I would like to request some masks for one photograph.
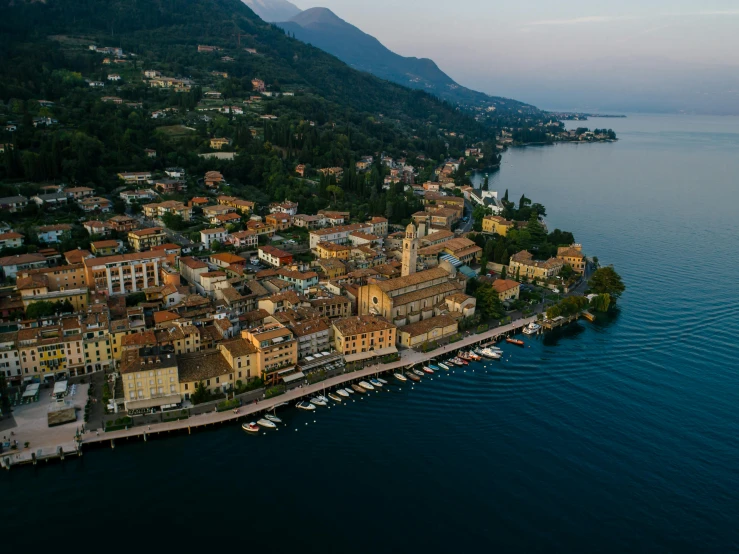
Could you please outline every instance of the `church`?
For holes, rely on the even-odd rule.
[[[385,280],[375,279],[368,280],[367,285],[360,287],[357,298],[358,311],[360,315],[379,315],[398,327],[408,325],[440,315],[453,315],[456,319],[474,314],[475,299],[464,294],[465,280],[457,278],[456,268],[450,263],[443,261],[435,268],[418,272],[416,270],[419,242],[424,230],[423,224],[418,231],[412,222],[406,229],[402,252],[402,268],[400,277]],[[453,302],[447,302],[448,297]]]

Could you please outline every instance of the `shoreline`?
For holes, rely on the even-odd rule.
[[[14,452],[3,453],[0,457],[1,466],[8,470],[15,465],[36,465],[39,461],[62,460],[67,456],[81,456],[85,445],[101,446],[109,440],[111,448],[115,448],[115,439],[142,439],[146,442],[149,436],[186,431],[190,434],[193,428],[199,428],[246,419],[253,415],[268,411],[280,404],[294,402],[306,396],[312,396],[339,385],[422,363],[496,337],[513,333],[521,329],[532,321],[536,321],[536,316],[530,316],[479,334],[475,334],[429,352],[420,352],[413,350],[402,350],[400,360],[386,364],[378,364],[356,371],[345,373],[315,384],[298,388],[277,396],[240,407],[238,414],[231,411],[205,413],[182,420],[167,422],[98,434],[91,432],[85,433],[78,441],[73,437],[69,442]]]

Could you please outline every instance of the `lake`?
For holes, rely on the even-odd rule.
[[[586,253],[616,267],[628,287],[616,315],[593,324],[581,321],[557,333],[526,340],[525,348],[504,345],[505,359],[435,376],[417,385],[391,385],[388,390],[310,414],[284,410],[285,426],[276,432],[249,437],[236,425],[194,434],[88,451],[83,457],[48,466],[0,472],[1,516],[5,547],[55,544],[136,547],[242,548],[286,552],[471,551],[726,552],[739,549],[739,379],[738,371],[739,231],[739,118],[635,116],[567,124],[614,128],[620,140],[613,144],[560,145],[506,151],[500,170],[491,175],[489,188],[516,199],[522,194],[548,207],[547,225],[572,231]]]

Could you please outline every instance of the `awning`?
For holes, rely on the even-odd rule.
[[[126,404],[126,410],[134,410],[151,408],[156,407],[161,407],[165,405],[181,403],[181,399],[179,394],[170,395],[151,399],[128,401]]]
[[[286,383],[290,383],[297,380],[304,378],[305,376],[303,372],[298,372],[293,374],[283,377],[283,381]]]
[[[293,371],[295,370],[295,366],[293,366],[282,370],[280,370],[276,373],[279,375],[282,375],[291,371]]]
[[[376,353],[373,351],[369,352],[360,352],[355,354],[345,355],[345,361],[349,363],[364,360],[369,359],[374,357]]]

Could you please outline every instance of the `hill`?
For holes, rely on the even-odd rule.
[[[368,72],[384,79],[416,89],[424,90],[451,102],[472,106],[496,106],[498,109],[513,106],[522,107],[527,105],[516,101],[487,95],[467,88],[458,84],[441,70],[432,60],[426,58],[404,57],[394,53],[373,37],[335,15],[331,10],[324,8],[312,8],[297,14],[289,20],[277,24],[296,38],[332,54],[356,69]]]
[[[262,19],[267,22],[276,22],[289,20],[301,12],[299,8],[287,0],[242,0],[248,6]]]

